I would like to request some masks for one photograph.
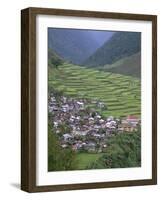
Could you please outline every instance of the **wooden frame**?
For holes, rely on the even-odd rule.
[[[21,132],[21,189],[28,192],[39,192],[52,191],[65,190],[88,189],[98,188],[115,187],[129,186],[144,185],[152,185],[157,184],[157,17],[153,15],[130,14],[120,13],[95,12],[91,11],[84,11],[66,10],[58,9],[36,8],[28,8],[21,11],[21,77],[21,125],[22,123]],[[69,16],[82,17],[105,18],[120,19],[141,20],[152,21],[152,136],[152,179],[140,180],[122,181],[108,182],[90,183],[76,184],[60,185],[40,186],[36,186],[36,66],[36,17],[38,14],[47,15]]]

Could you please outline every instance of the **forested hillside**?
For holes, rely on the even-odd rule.
[[[112,64],[117,61],[123,58],[130,56],[139,52],[141,48],[141,34],[137,32],[118,32],[114,34],[109,41],[108,41],[101,47],[83,63],[85,65],[94,67],[101,66],[108,64]]]
[[[63,60],[57,53],[50,49],[48,49],[48,66],[53,68],[57,68],[57,66],[63,64],[64,61]]]
[[[101,31],[95,31],[67,29],[53,28],[49,28],[48,31],[48,47],[56,52],[64,59],[73,63],[78,64],[79,64],[85,61],[89,56],[95,52],[97,48],[98,48],[107,40],[111,37],[113,33],[105,32]]]

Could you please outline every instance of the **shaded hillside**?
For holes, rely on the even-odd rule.
[[[128,75],[140,78],[141,76],[141,56],[140,52],[138,53],[137,53],[131,56],[123,58],[111,65],[107,65],[97,68],[104,71],[106,71],[111,72],[119,74]]]
[[[49,48],[55,51],[63,58],[73,63],[78,64],[82,63],[85,60],[92,54],[107,40],[112,36],[113,32],[97,31],[82,30],[72,29],[49,28],[48,31],[48,48]]]
[[[48,49],[48,65],[49,67],[53,67],[57,68],[59,65],[63,64],[64,61],[63,60],[57,53],[50,49]]]
[[[82,64],[90,66],[94,66],[96,67],[101,65],[102,66],[107,64],[111,64],[121,59],[122,58],[130,56],[140,51],[141,47],[141,34],[137,32],[118,32],[114,34],[109,41],[108,41],[101,47],[91,56]]]

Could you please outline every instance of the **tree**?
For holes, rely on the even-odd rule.
[[[48,49],[48,62],[50,67],[53,67],[57,69],[59,65],[63,64],[63,61],[61,57],[60,59],[60,57],[57,53],[50,49]]]
[[[132,133],[125,133],[115,136],[111,137],[107,143],[108,149],[107,147],[107,152],[97,160],[86,167],[92,169],[111,168],[118,168],[133,167],[137,167],[141,165],[141,136],[140,129],[138,132]]]
[[[48,128],[48,171],[55,171],[70,170],[75,169],[76,165],[76,159],[75,152],[70,148],[64,149],[60,147],[58,136],[54,133],[53,133],[51,125],[49,123]]]
[[[51,59],[51,63],[55,68],[59,68],[57,67],[62,64],[62,63],[61,59],[54,57],[52,57]]]

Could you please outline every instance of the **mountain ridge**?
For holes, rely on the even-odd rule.
[[[98,47],[100,47],[101,42],[101,40],[103,44],[107,39],[112,35],[112,32],[108,32],[85,30],[70,29],[54,28],[49,28],[48,31],[48,47],[56,52],[64,59],[75,64],[80,64],[85,60],[91,55],[93,54]],[[99,40],[96,40],[96,36],[99,36]]]
[[[84,65],[96,67],[97,66],[102,66],[108,64],[112,64],[117,61],[125,57],[131,56],[132,55],[140,51],[141,47],[141,34],[138,32],[116,32],[111,38],[111,39],[104,43],[100,48],[96,50],[94,54],[90,56],[89,57],[86,61],[82,63]]]

